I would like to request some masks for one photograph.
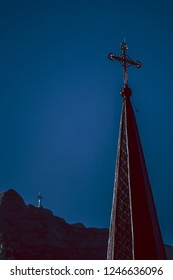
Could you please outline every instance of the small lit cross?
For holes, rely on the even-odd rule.
[[[42,202],[43,198],[40,192],[39,192],[37,196],[38,200],[38,208],[43,208]]]
[[[137,68],[141,68],[142,66],[141,62],[137,61],[134,61],[126,55],[126,51],[128,50],[128,45],[124,42],[122,42],[120,46],[121,46],[122,52],[119,56],[116,56],[112,53],[108,53],[108,55],[107,55],[109,59],[113,61],[116,60],[121,63],[122,67],[123,65],[124,79],[124,87],[128,87],[128,81],[127,68],[132,65],[136,66]]]

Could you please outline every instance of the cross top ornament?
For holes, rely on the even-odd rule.
[[[133,65],[134,66],[136,66],[136,68],[140,68],[142,67],[142,63],[139,61],[133,61],[126,53],[126,52],[128,49],[128,45],[127,45],[124,40],[120,45],[121,49],[122,49],[122,53],[118,56],[117,56],[112,53],[108,53],[107,57],[112,61],[117,60],[123,67],[123,76],[124,84],[124,88],[128,88],[128,79],[127,68]]]

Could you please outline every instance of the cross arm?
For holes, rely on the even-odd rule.
[[[109,59],[113,61],[116,60],[122,64],[123,66],[125,62],[127,66],[129,66],[133,65],[137,67],[137,68],[141,68],[142,67],[142,63],[138,61],[134,61],[130,59],[127,55],[125,56],[117,56],[112,53],[108,53],[108,55],[107,55]]]

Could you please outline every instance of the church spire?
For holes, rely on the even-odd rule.
[[[121,260],[130,259],[142,260],[147,259],[166,259],[166,256],[161,234],[155,206],[146,166],[136,121],[132,106],[130,100],[131,91],[128,86],[127,73],[127,67],[134,65],[139,68],[142,64],[138,61],[132,61],[126,54],[127,46],[124,42],[121,44],[122,52],[121,56],[115,56],[113,53],[107,55],[109,59],[118,61],[122,64],[124,72],[124,87],[121,92],[123,99],[119,135],[118,148],[116,166],[114,189],[109,237],[107,255],[107,259],[117,259]]]

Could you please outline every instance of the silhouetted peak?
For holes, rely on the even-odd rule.
[[[8,190],[0,193],[0,210],[5,207],[7,209],[5,210],[10,209],[10,211],[14,210],[15,211],[20,211],[24,209],[25,208],[25,204],[23,199],[15,190],[11,189]]]
[[[30,204],[26,206],[21,196],[15,191],[11,189],[0,194],[0,243],[4,248],[0,255],[0,259],[77,259],[104,259],[106,256],[106,250],[108,234],[108,230],[104,231],[94,228],[86,228],[83,224],[79,223],[71,225],[67,223],[63,218],[54,216],[51,210],[31,205]]]

